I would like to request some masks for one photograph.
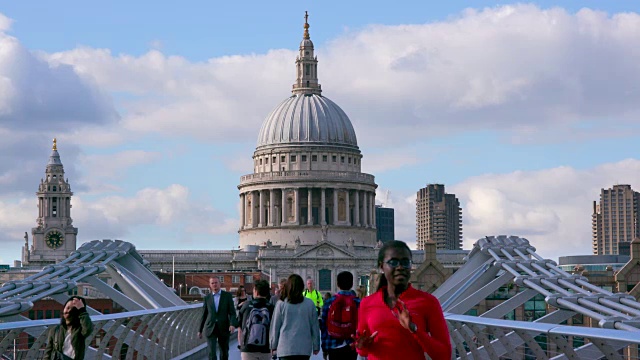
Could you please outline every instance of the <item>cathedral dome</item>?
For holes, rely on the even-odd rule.
[[[301,144],[335,145],[357,148],[356,134],[350,120],[343,110],[334,102],[323,96],[311,93],[297,93],[280,103],[269,115],[263,123],[258,137],[257,148],[276,145]]]

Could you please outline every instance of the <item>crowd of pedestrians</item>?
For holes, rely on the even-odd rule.
[[[411,250],[403,241],[391,241],[384,244],[379,251],[377,262],[380,276],[376,292],[367,297],[363,287],[353,290],[354,278],[351,272],[340,272],[336,278],[338,292],[321,294],[311,279],[305,280],[295,273],[280,281],[274,295],[270,294],[270,284],[264,280],[256,281],[250,296],[241,285],[235,296],[221,289],[220,279],[214,276],[209,279],[210,293],[203,298],[203,311],[197,336],[206,338],[210,359],[217,359],[218,347],[221,360],[228,360],[230,335],[237,329],[238,346],[243,360],[267,360],[271,359],[306,360],[322,351],[325,360],[355,360],[359,358],[370,360],[384,360],[400,358],[408,360],[423,360],[427,354],[433,360],[451,359],[451,347],[448,329],[439,301],[430,294],[413,288],[410,283],[412,263]],[[60,324],[50,329],[44,358],[54,360],[83,359],[86,351],[85,340],[92,331],[92,323],[87,313],[85,299],[74,295],[65,302]]]
[[[212,292],[204,298],[204,310],[200,328],[207,337],[211,359],[216,359],[216,344],[220,349],[220,359],[227,360],[229,333],[238,328],[238,341],[242,359],[266,360],[270,359],[307,360],[321,351],[325,360],[355,360],[362,357],[371,360],[403,359],[412,360],[424,360],[426,355],[435,360],[451,358],[450,337],[441,307],[437,299],[430,294],[413,288],[410,283],[412,261],[410,248],[403,241],[391,241],[384,244],[379,251],[377,265],[380,275],[377,290],[367,297],[363,286],[353,290],[354,278],[350,272],[342,272],[337,275],[336,282],[339,290],[336,294],[322,293],[316,289],[312,278],[305,281],[296,273],[279,282],[274,295],[270,295],[270,284],[262,279],[254,284],[253,296],[247,295],[243,288],[238,289],[235,302],[231,300],[231,294],[220,290],[219,279],[212,278],[210,284]]]

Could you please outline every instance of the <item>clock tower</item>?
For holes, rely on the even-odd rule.
[[[79,230],[72,226],[71,209],[71,198],[73,194],[68,181],[64,177],[64,169],[57,148],[57,142],[54,138],[52,151],[45,172],[45,178],[41,179],[37,193],[39,214],[37,220],[37,226],[32,229],[32,249],[23,251],[23,263],[29,266],[44,266],[54,264],[68,257],[70,253],[76,250],[76,237]],[[28,240],[25,233],[26,246],[28,249]]]

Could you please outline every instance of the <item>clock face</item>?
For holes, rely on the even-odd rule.
[[[47,246],[53,249],[56,249],[63,245],[64,238],[63,234],[56,230],[53,230],[46,234],[45,241]]]

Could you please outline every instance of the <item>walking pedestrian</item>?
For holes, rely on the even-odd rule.
[[[254,283],[253,299],[245,302],[239,310],[239,317],[238,342],[240,346],[242,360],[270,360],[271,356],[269,341],[269,333],[274,307],[269,301],[270,289],[269,283],[264,280],[259,280]]]
[[[236,311],[231,293],[221,290],[221,283],[219,277],[211,277],[209,280],[209,285],[211,292],[205,296],[203,303],[203,313],[197,337],[202,338],[203,330],[208,344],[210,360],[217,360],[217,346],[220,346],[220,356],[221,360],[228,360],[229,356],[229,343],[230,333],[234,332],[237,325]]]
[[[450,359],[452,350],[448,330],[441,307],[437,299],[430,294],[413,288],[409,282],[412,264],[412,254],[408,246],[403,241],[389,241],[384,244],[378,254],[378,266],[381,272],[377,291],[361,301],[358,319],[358,332],[355,337],[357,352],[371,360],[391,359],[402,353],[402,359],[413,360],[423,360],[426,352],[431,359],[438,360]]]
[[[351,289],[353,286],[353,276],[351,272],[344,271],[337,274],[337,285],[339,289],[338,293],[334,296],[326,300],[322,310],[320,325],[321,330],[322,348],[323,354],[326,354],[329,360],[356,360],[357,356],[356,350],[352,346],[357,327],[358,311],[360,300]]]
[[[270,336],[270,343],[273,355],[286,360],[308,360],[312,354],[317,355],[320,349],[320,336],[317,312],[313,301],[303,296],[304,282],[300,275],[294,274],[288,278],[281,301],[278,301],[274,311]]]

